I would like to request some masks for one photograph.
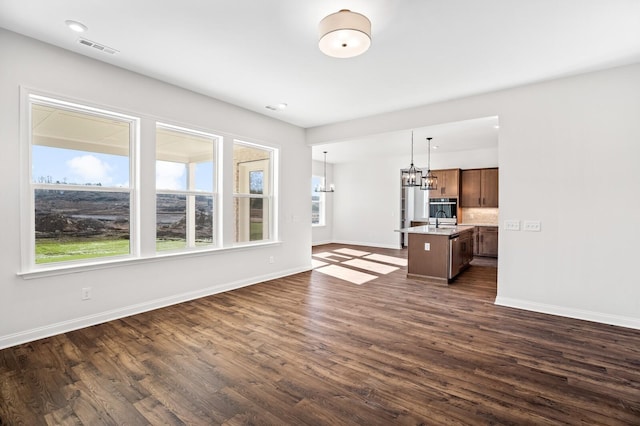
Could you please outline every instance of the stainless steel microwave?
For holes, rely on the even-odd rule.
[[[443,222],[450,222],[457,223],[457,198],[430,198],[429,201],[429,218],[434,220],[437,218]]]

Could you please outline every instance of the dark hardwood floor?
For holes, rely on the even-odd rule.
[[[385,274],[363,269],[362,264],[356,269],[378,277],[359,285],[314,270],[2,350],[0,354],[0,425],[196,424],[255,425],[387,425],[391,424],[640,425],[640,331],[545,315],[495,306],[496,268],[474,264],[448,288],[407,279],[405,267]],[[394,257],[405,257],[405,251],[348,247]],[[344,266],[345,255],[319,258],[328,264]],[[314,253],[331,252],[345,246],[331,245],[314,248]]]

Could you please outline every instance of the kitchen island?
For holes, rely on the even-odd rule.
[[[439,227],[432,225],[424,225],[397,230],[408,234],[408,277],[421,279],[430,282],[442,284],[448,284],[462,271],[468,266],[473,257],[473,226],[457,226],[443,225]]]

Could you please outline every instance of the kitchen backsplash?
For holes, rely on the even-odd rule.
[[[493,224],[498,225],[498,216],[499,208],[461,208],[460,210],[461,212],[459,220],[460,223],[481,224]]]

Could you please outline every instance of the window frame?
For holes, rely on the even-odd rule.
[[[187,176],[187,188],[182,190],[157,189],[157,181],[155,187],[156,207],[158,194],[167,195],[204,196],[211,196],[213,205],[212,213],[212,243],[200,246],[189,246],[189,229],[186,230],[186,246],[178,249],[164,250],[158,250],[156,245],[156,255],[164,255],[170,253],[176,253],[207,250],[219,248],[222,241],[222,235],[219,235],[220,231],[219,221],[220,215],[220,204],[219,183],[221,179],[219,170],[222,168],[218,161],[221,157],[220,152],[220,148],[224,143],[224,137],[215,134],[185,127],[175,125],[160,121],[155,121],[156,137],[158,129],[164,129],[180,133],[212,139],[213,168],[212,185],[212,192],[193,189],[189,189],[190,182]],[[189,209],[187,205],[186,215],[187,213],[187,225],[189,225]],[[158,160],[156,151],[156,164]],[[193,231],[195,234],[195,223]]]
[[[45,94],[31,89],[21,88],[21,152],[20,192],[21,196],[21,271],[35,271],[53,269],[65,269],[78,266],[112,262],[125,259],[131,259],[139,256],[138,203],[137,153],[139,142],[140,119],[112,108],[99,107],[87,102],[70,101],[61,96]],[[90,186],[75,184],[59,184],[39,183],[34,181],[32,172],[33,162],[32,150],[33,144],[33,105],[42,105],[73,112],[127,122],[129,126],[129,146],[128,150],[129,176],[129,187],[107,186]],[[35,190],[60,190],[90,192],[129,193],[129,253],[127,254],[36,264],[35,211]]]
[[[317,186],[313,186],[314,178],[318,178],[320,181],[320,185],[325,186],[325,180],[323,176],[316,175],[312,175],[311,183],[312,191],[312,198],[314,193],[319,196],[318,204],[319,208],[319,219],[318,223],[313,223],[313,203],[314,205],[313,197],[311,202],[312,208],[312,227],[321,227],[326,226],[326,193],[316,191]]]
[[[237,214],[234,210],[233,225],[232,231],[233,235],[230,240],[233,246],[243,246],[260,245],[278,241],[277,228],[277,214],[276,199],[278,180],[277,172],[278,166],[279,148],[262,143],[250,142],[236,138],[232,141],[231,150],[237,145],[263,150],[269,152],[268,186],[268,194],[262,194],[240,193],[235,190],[236,177],[233,177],[231,184],[232,186],[232,206],[243,199],[262,199],[267,201],[268,207],[267,211],[269,218],[267,222],[268,238],[258,240],[240,241],[236,241],[237,219]]]
[[[176,122],[166,117],[160,117],[107,104],[103,104],[21,85],[19,89],[19,174],[18,178],[19,196],[19,267],[15,274],[26,280],[119,267],[134,264],[145,264],[189,257],[210,256],[231,251],[246,250],[283,244],[279,239],[279,207],[278,202],[281,146],[260,140],[250,142],[240,136],[188,123]],[[68,261],[35,264],[35,207],[32,186],[32,157],[31,153],[32,125],[31,99],[50,101],[55,106],[61,105],[76,108],[79,112],[104,113],[111,118],[124,118],[132,123],[129,127],[130,136],[129,151],[130,247],[129,254]],[[181,127],[191,131],[200,132],[217,137],[215,180],[216,202],[214,214],[218,218],[213,231],[217,245],[204,245],[188,250],[156,252],[155,247],[155,223],[149,227],[151,217],[155,217],[156,190],[153,169],[156,160],[155,149],[155,133],[158,124]],[[269,199],[269,239],[250,241],[243,243],[234,243],[233,194],[232,158],[230,154],[236,141],[245,145],[253,146],[270,152],[270,194],[263,197]],[[127,191],[127,188],[101,187],[106,191]],[[71,189],[67,184],[63,189]]]

